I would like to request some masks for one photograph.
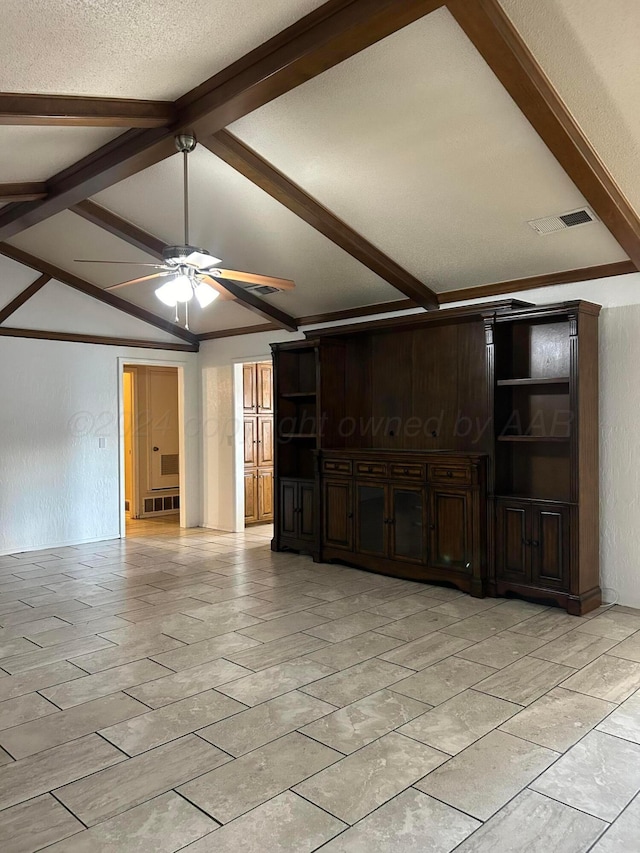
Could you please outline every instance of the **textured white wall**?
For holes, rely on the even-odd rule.
[[[605,599],[609,601],[617,599],[624,605],[640,608],[640,304],[602,310],[599,324],[600,342],[600,510],[602,586],[605,590]]]
[[[188,526],[200,523],[199,394],[196,354],[11,338],[0,338],[0,543],[0,554],[120,536],[119,428],[118,419],[118,358],[144,359],[150,362],[185,361],[185,399],[187,411],[194,415],[193,426],[187,433],[186,462],[190,487],[187,503],[189,509]],[[100,436],[106,439],[106,447],[99,448]]]

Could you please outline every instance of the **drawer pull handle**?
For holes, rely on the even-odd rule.
[[[538,540],[531,540],[531,542],[530,544],[534,547],[539,547],[539,543],[540,544]]]
[[[403,472],[406,476],[409,472],[409,469],[408,468],[404,468],[403,471]]]
[[[347,513],[347,519],[352,519],[353,517],[353,512],[351,512]]]
[[[448,478],[452,478],[453,477],[453,473],[452,471],[448,471],[447,470],[446,475]]]

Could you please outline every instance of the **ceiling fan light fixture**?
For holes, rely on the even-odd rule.
[[[194,292],[197,300],[201,308],[205,308],[214,302],[219,297],[220,293],[202,282],[194,285]]]
[[[191,280],[187,275],[179,275],[164,284],[155,291],[156,296],[165,304],[170,307],[174,307],[179,303],[185,303],[191,300],[193,296],[193,288]]]

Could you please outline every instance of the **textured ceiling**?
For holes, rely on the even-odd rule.
[[[100,147],[123,131],[121,129],[57,127],[0,126],[0,182],[43,181]]]
[[[527,0],[500,0],[503,6],[589,139],[636,210],[640,212],[640,7],[638,0]]]
[[[162,99],[175,99],[322,4],[323,0],[270,0],[260,3],[252,0],[158,0],[2,0],[0,36],[0,91]]]
[[[626,255],[603,225],[597,224],[540,238],[526,223],[529,219],[562,213],[585,204],[583,198],[450,15],[441,9],[231,125],[229,129],[420,279],[440,291],[626,259]]]

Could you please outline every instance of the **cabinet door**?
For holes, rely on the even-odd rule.
[[[268,521],[273,519],[273,486],[274,478],[272,469],[257,471],[257,492],[258,520],[263,521]]]
[[[249,523],[257,521],[259,516],[257,496],[257,476],[255,471],[245,471],[244,480],[244,489],[245,523]]]
[[[243,409],[246,414],[256,413],[256,364],[243,364]]]
[[[257,419],[254,417],[244,417],[244,463],[246,467],[257,467],[258,462],[257,425]]]
[[[279,526],[281,535],[294,538],[297,534],[297,510],[298,482],[286,480],[280,480],[280,487]]]
[[[386,487],[380,484],[356,482],[356,551],[377,556],[386,556],[388,552],[388,515],[386,493]]]
[[[431,490],[429,527],[430,531],[430,543],[429,564],[434,567],[457,570],[469,573],[472,569],[471,565],[472,545],[471,510],[472,494],[467,490],[435,486]]]
[[[315,484],[302,482],[298,484],[298,534],[299,538],[311,541],[315,539]]]
[[[333,548],[339,548],[351,551],[353,547],[353,522],[352,487],[350,481],[326,480],[323,484],[323,517],[324,521],[323,544]]]
[[[257,397],[257,412],[260,414],[273,412],[273,369],[271,363],[259,363],[256,365],[257,371],[256,375]]]
[[[525,584],[530,582],[531,569],[530,564],[530,507],[526,504],[498,502],[496,508],[497,515],[496,522],[496,574],[498,578]]]
[[[422,488],[392,486],[390,491],[392,512],[391,517],[392,524],[390,550],[392,558],[402,560],[419,563],[425,562],[426,552],[424,517],[425,511],[425,496]]]
[[[569,508],[551,505],[533,504],[530,509],[531,515],[531,582],[538,586],[566,591],[569,591]]]
[[[273,450],[273,416],[257,417],[257,464],[260,466],[272,466],[274,461]]]

